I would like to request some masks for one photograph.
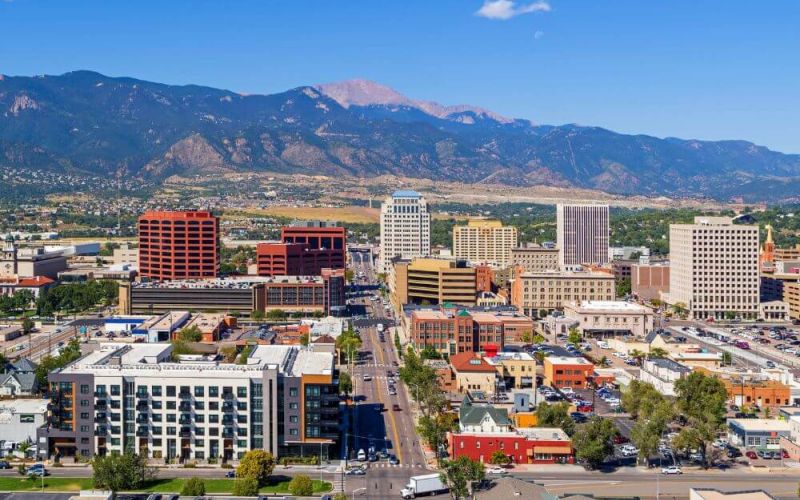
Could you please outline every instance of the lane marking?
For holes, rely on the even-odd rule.
[[[398,432],[393,409],[387,407],[387,412],[389,412],[389,416],[392,428],[395,443],[397,443],[396,451],[399,462],[404,463],[402,451]],[[371,343],[374,345],[375,341],[373,330],[371,327],[368,331]],[[377,392],[380,401],[385,408],[386,403],[384,401],[382,391],[378,390]],[[378,353],[381,359],[381,364],[385,363],[382,349],[378,349]]]

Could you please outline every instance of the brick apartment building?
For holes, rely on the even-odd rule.
[[[220,265],[219,240],[219,219],[208,211],[148,211],[138,218],[139,271],[140,277],[158,280],[200,279],[217,277]]]

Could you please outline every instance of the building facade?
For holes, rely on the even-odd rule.
[[[390,284],[393,298],[397,305],[413,303],[418,304],[440,304],[449,303],[467,306],[475,306],[478,290],[478,281],[476,268],[467,265],[466,261],[458,261],[445,259],[417,258],[411,261],[396,261],[391,272]]]
[[[656,358],[652,359],[647,358],[643,361],[640,373],[640,380],[644,382],[649,383],[661,394],[674,397],[676,395],[674,386],[677,381],[687,376],[692,372],[691,368],[669,359]]]
[[[661,297],[669,292],[670,274],[670,267],[668,262],[646,263],[634,264],[631,268],[631,293],[640,299],[646,300],[661,299]]]
[[[511,265],[520,268],[525,272],[542,272],[558,270],[560,265],[559,249],[555,248],[548,248],[529,244],[529,245],[511,249]]]
[[[79,455],[84,457],[134,450],[149,457],[188,460],[237,460],[249,449],[263,449],[279,457],[303,451],[319,455],[320,448],[334,450],[339,436],[339,407],[338,388],[334,383],[334,359],[331,353],[319,353],[293,346],[259,346],[252,351],[245,365],[223,363],[215,359],[192,355],[172,360],[172,344],[107,344],[51,375],[50,423],[37,432],[42,457]]]
[[[574,320],[582,335],[596,337],[604,337],[626,335],[630,335],[638,337],[644,337],[654,329],[654,313],[650,308],[626,301],[590,301],[572,301],[564,304],[564,314],[566,318]]]
[[[379,268],[384,273],[388,274],[392,265],[392,260],[396,258],[405,259],[412,259],[418,257],[425,257],[431,255],[430,236],[430,230],[431,218],[425,198],[415,191],[402,190],[394,192],[392,196],[386,199],[381,207],[380,232],[381,245],[380,249]]]
[[[281,229],[281,242],[261,243],[257,245],[256,253],[257,275],[262,276],[301,275],[320,275],[322,268],[335,269],[344,269],[346,258],[346,231],[344,227],[288,226]]]
[[[218,275],[220,265],[219,242],[219,219],[207,211],[148,211],[138,218],[139,268],[139,275],[143,278],[158,280],[198,279],[213,278]]]
[[[740,318],[754,319],[758,316],[759,295],[759,228],[754,225],[737,225],[728,217],[695,217],[694,224],[670,224],[670,283],[669,300],[671,304],[684,303],[693,319],[722,319],[732,314]]]
[[[614,276],[608,273],[585,271],[554,271],[534,273],[524,273],[517,268],[511,290],[511,302],[519,311],[528,316],[538,316],[540,311],[550,311],[563,309],[565,303],[572,301],[615,301],[616,290]]]
[[[516,429],[516,431],[491,433],[475,432],[452,433],[448,435],[450,457],[455,458],[465,456],[482,463],[489,463],[493,454],[498,451],[503,452],[510,459],[512,464],[537,464],[574,463],[574,458],[570,438],[560,428],[537,428]]]
[[[464,259],[476,264],[487,264],[494,267],[507,267],[511,262],[511,249],[517,246],[518,236],[517,228],[512,226],[503,226],[502,222],[497,220],[471,219],[465,226],[458,225],[453,227],[453,256],[458,259]]]
[[[580,357],[548,356],[544,358],[544,382],[552,387],[561,388],[583,389],[587,387],[587,381],[593,376],[594,370],[594,365],[584,358]]]
[[[579,266],[585,264],[606,264],[609,260],[609,205],[581,204],[558,204],[556,212],[557,234],[557,245],[559,252],[561,266]]]

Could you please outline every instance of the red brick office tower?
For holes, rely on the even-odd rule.
[[[261,243],[257,245],[257,273],[261,276],[301,275],[320,275],[323,268],[344,269],[346,256],[346,229],[342,227],[288,226],[281,229],[281,243]]]
[[[157,280],[200,279],[217,277],[220,266],[219,239],[219,219],[207,211],[147,211],[138,219],[139,257],[139,272],[141,277]]]

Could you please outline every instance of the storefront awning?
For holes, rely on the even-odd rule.
[[[558,446],[536,446],[534,449],[535,453],[544,454],[570,454],[572,450],[568,447]]]

